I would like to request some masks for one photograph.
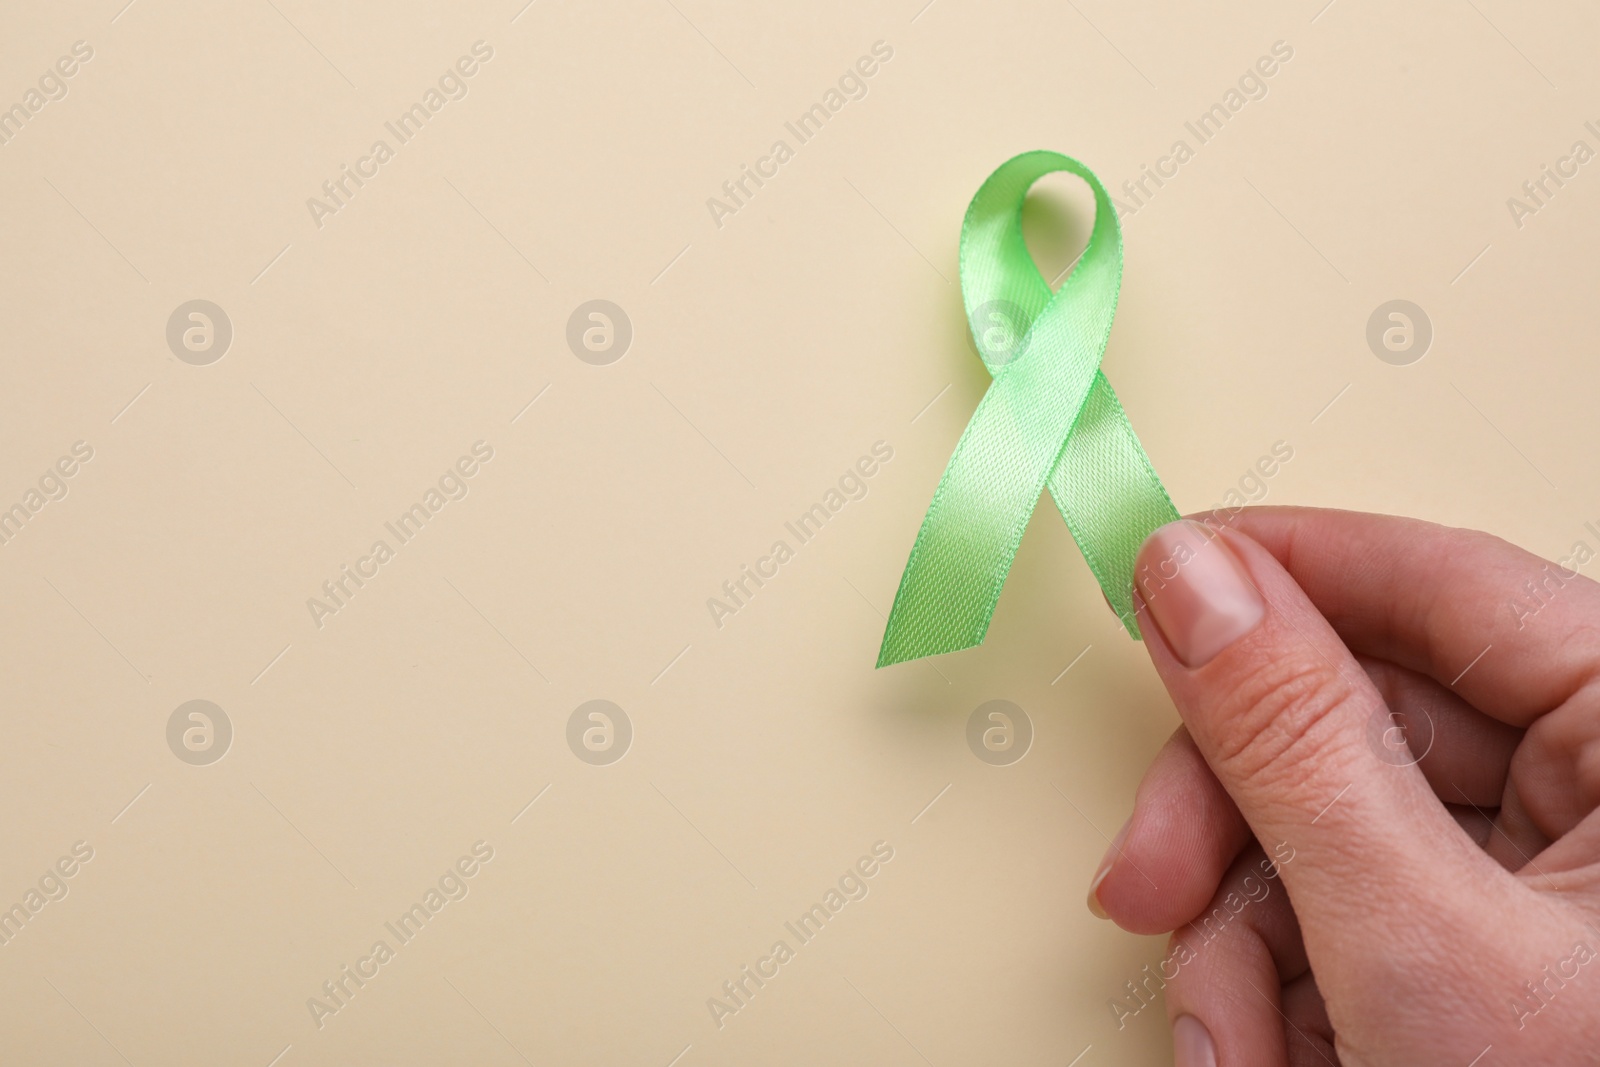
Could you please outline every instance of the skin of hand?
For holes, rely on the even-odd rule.
[[[1156,973],[1171,1018],[1177,1067],[1384,1067],[1600,1064],[1600,697],[1600,585],[1487,534],[1400,518],[1320,509],[1263,508],[1162,527],[1144,543],[1135,569],[1141,633],[1184,723],[1154,760],[1137,791],[1134,810],[1092,882],[1090,909],[1139,934],[1175,931]]]

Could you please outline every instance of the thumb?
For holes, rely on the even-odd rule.
[[[1438,926],[1441,902],[1455,888],[1483,879],[1485,861],[1439,801],[1416,766],[1396,766],[1372,745],[1373,723],[1389,716],[1381,696],[1339,637],[1273,555],[1240,533],[1185,520],[1160,528],[1144,543],[1135,565],[1136,604],[1150,656],[1202,754],[1270,856],[1277,856],[1310,950],[1322,937],[1343,939],[1359,931],[1377,937]]]

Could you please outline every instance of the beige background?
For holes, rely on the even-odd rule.
[[[95,55],[0,152],[5,225],[0,506],[15,504],[80,439],[95,456],[0,552],[6,740],[0,748],[0,906],[18,901],[79,840],[95,854],[0,952],[0,1059],[17,1064],[934,1064],[1145,1065],[1171,1055],[1159,1004],[1117,1029],[1107,1002],[1164,947],[1092,919],[1083,891],[1147,761],[1177,721],[1140,648],[1121,636],[1057,516],[1043,509],[1028,532],[986,645],[928,663],[872,670],[885,612],[932,489],[985,384],[954,285],[959,220],[977,184],[1007,156],[1041,146],[1077,155],[1114,187],[1154,161],[1278,39],[1295,58],[1125,226],[1128,271],[1106,369],[1180,508],[1211,506],[1278,440],[1295,449],[1267,499],[1397,512],[1484,528],[1558,556],[1600,515],[1592,441],[1600,164],[1587,167],[1519,230],[1505,202],[1600,118],[1596,16],[1574,4],[1463,0],[1129,4],[894,0],[777,5],[685,0],[318,4],[303,0],[76,0],[0,7],[0,102],[9,107],[80,39]],[[705,1003],[879,839],[894,861],[721,1030]],[[720,630],[704,604],[879,439],[895,459]],[[895,53],[854,101],[719,230],[704,204],[880,39]],[[334,617],[314,626],[305,603],[479,439],[495,458]],[[495,50],[468,87],[319,230],[305,204],[479,39]],[[494,860],[320,1030],[305,1003],[481,839]],[[1037,735],[1020,763],[989,767],[966,747],[968,713],[995,697],[1022,705]],[[1395,297],[1420,303],[1437,333],[1420,363],[1380,363],[1363,338],[1372,309]],[[635,336],[620,362],[592,367],[566,348],[567,316],[592,297],[622,305]],[[235,339],[220,362],[191,367],[167,350],[166,319],[193,297],[225,308]],[[621,762],[589,767],[565,743],[568,715],[593,697],[624,707],[635,735]],[[167,748],[168,716],[195,697],[220,704],[236,732],[223,760],[191,767]],[[1029,222],[1051,276],[1069,263],[1088,223],[1077,191],[1045,182]]]

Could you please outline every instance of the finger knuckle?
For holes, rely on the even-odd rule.
[[[1341,719],[1354,701],[1356,688],[1330,664],[1312,655],[1267,656],[1237,677],[1217,705],[1218,721],[1226,727],[1218,732],[1218,763],[1249,779],[1281,779],[1291,782],[1305,780],[1312,769],[1323,765],[1341,741]]]

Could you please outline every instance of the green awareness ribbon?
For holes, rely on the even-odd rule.
[[[1138,549],[1151,531],[1179,518],[1100,366],[1115,314],[1123,265],[1120,224],[1107,192],[1088,166],[1058,153],[1033,150],[1003,163],[980,187],[967,209],[960,240],[959,265],[963,302],[974,340],[992,380],[949,460],[912,548],[886,627],[878,667],[981,644],[1034,506],[1046,487],[1110,603],[1133,638],[1139,639],[1132,598],[1133,566]],[[1022,235],[1021,212],[1028,189],[1041,177],[1062,170],[1083,178],[1094,192],[1096,211],[1092,233],[1078,264],[1059,291],[1053,292],[1033,261]]]

